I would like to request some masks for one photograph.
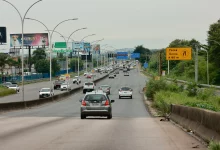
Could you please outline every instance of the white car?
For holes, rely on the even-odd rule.
[[[83,88],[83,94],[84,94],[89,91],[94,91],[95,89],[95,83],[93,82],[85,82]]]
[[[84,72],[84,76],[86,76],[88,73],[89,72]]]
[[[76,75],[74,79],[73,77],[72,83],[73,81],[73,84],[78,83],[76,82],[81,83],[81,79],[77,76]]]
[[[121,87],[119,90],[119,99],[122,97],[130,97],[132,100],[132,92],[133,90],[129,87]]]
[[[39,98],[42,98],[49,97],[54,95],[54,91],[52,89],[48,88],[42,88],[39,92]]]
[[[16,91],[17,92],[21,91],[20,90],[20,87],[16,84],[12,84],[7,87],[10,89],[12,89]]]
[[[13,84],[10,82],[6,82],[2,84],[4,87],[8,87]]]
[[[65,83],[61,84],[61,89],[60,87],[61,91],[66,90],[68,91],[71,90],[71,87],[69,83]]]

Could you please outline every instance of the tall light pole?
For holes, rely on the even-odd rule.
[[[78,31],[87,29],[86,26],[85,28],[81,28],[76,30],[71,33],[67,40],[67,45],[68,43],[68,42],[71,37],[74,33]],[[68,54],[67,56],[67,60],[66,58],[67,64],[67,75],[68,73]]]
[[[28,8],[23,17],[22,16],[18,9],[10,2],[6,0],[2,0],[5,2],[11,5],[17,12],[18,13],[21,20],[22,30],[22,54],[21,58],[22,64],[22,98],[23,102],[25,102],[24,97],[24,47],[23,49],[24,45],[24,21],[29,10],[36,4],[42,1],[43,0],[39,0],[34,3]],[[26,108],[26,103],[24,103],[24,104]]]
[[[88,35],[83,38],[80,43],[86,38],[92,36],[96,35],[97,34],[90,34],[92,35]],[[86,54],[86,72],[88,72],[87,69],[87,51]]]
[[[209,50],[202,49],[201,50],[206,52],[207,54],[207,83],[209,86],[209,61],[208,56],[209,58],[208,51]]]
[[[91,41],[91,45],[96,44],[99,42],[104,40],[104,38],[101,38],[103,39],[93,41],[92,43]],[[94,68],[93,63],[93,54],[92,57],[92,68]],[[97,55],[96,54],[96,56],[97,56]]]

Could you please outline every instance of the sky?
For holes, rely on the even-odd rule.
[[[50,29],[52,29],[61,21],[72,18],[78,18],[78,20],[66,22],[60,25],[56,30],[65,36],[69,36],[73,31],[80,28],[87,27],[88,29],[76,32],[72,37],[75,41],[80,41],[85,36],[92,34],[97,34],[86,39],[86,41],[91,42],[104,38],[104,40],[99,44],[103,45],[107,44],[116,48],[116,49],[127,48],[133,48],[138,45],[142,45],[150,49],[155,49],[166,48],[170,42],[176,39],[184,39],[189,40],[194,38],[202,43],[206,43],[208,28],[209,30],[209,25],[217,21],[220,17],[220,1],[218,0],[44,0],[31,8],[26,17],[36,19],[41,21]],[[10,41],[9,34],[17,33],[21,33],[21,22],[18,14],[12,6],[1,0],[0,1],[0,26],[7,26],[8,42]],[[37,22],[29,20],[25,20],[24,27],[24,33],[44,33],[46,29],[44,26]],[[28,7],[33,4],[37,0],[7,0],[15,5],[22,15],[23,16]],[[54,34],[52,42],[63,40],[58,34]],[[0,50],[5,49],[9,49],[9,43],[5,46],[0,46]]]

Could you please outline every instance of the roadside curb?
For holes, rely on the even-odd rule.
[[[153,109],[153,105],[152,101],[148,100],[145,94],[143,94],[144,98],[144,103],[152,117],[161,117],[158,113],[158,112],[154,107]]]

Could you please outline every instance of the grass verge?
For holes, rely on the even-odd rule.
[[[16,94],[16,91],[12,89],[9,89],[4,87],[0,87],[0,97],[7,96],[12,94]]]
[[[220,142],[212,142],[214,141],[210,142],[208,149],[209,150],[220,150]]]

